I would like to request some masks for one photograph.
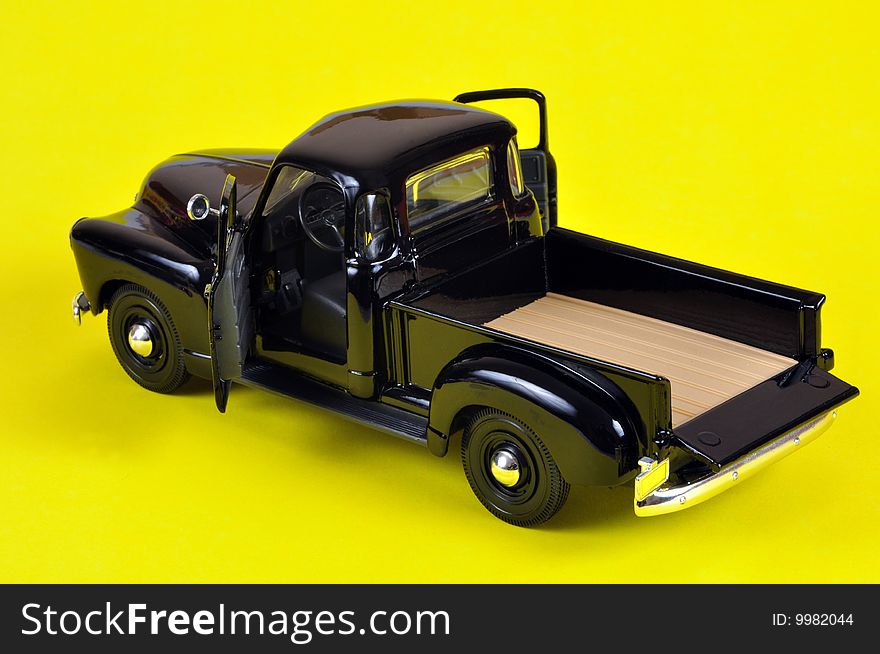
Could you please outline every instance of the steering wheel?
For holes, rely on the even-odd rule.
[[[345,206],[344,195],[340,189],[332,184],[325,182],[316,182],[311,185],[299,196],[299,220],[307,237],[317,246],[325,251],[337,253],[342,252],[344,248],[344,238],[341,230],[345,222]]]

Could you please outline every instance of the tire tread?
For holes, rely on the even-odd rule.
[[[164,303],[151,291],[137,284],[127,283],[115,290],[108,304],[108,316],[107,323],[108,335],[115,355],[119,361],[121,366],[131,379],[147,390],[164,394],[172,393],[182,386],[190,377],[185,365],[180,336],[169,311]],[[118,350],[119,345],[114,337],[112,316],[113,308],[120,297],[131,295],[143,295],[160,310],[168,328],[170,345],[174,350],[174,358],[175,368],[172,375],[167,381],[160,385],[151,384],[136,375],[123,363],[123,359]]]
[[[523,527],[533,527],[544,523],[556,514],[566,502],[571,486],[564,478],[549,450],[537,434],[530,428],[514,416],[506,412],[487,407],[478,411],[469,421],[463,435],[460,449],[462,464],[469,483],[475,494],[485,508],[498,518],[510,524]],[[482,497],[473,479],[473,474],[467,460],[467,451],[473,428],[483,420],[491,416],[499,416],[509,419],[522,429],[532,440],[548,467],[550,495],[542,508],[535,515],[522,518],[512,517],[500,511],[493,505]]]

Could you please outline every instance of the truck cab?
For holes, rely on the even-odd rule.
[[[514,127],[502,116],[464,105],[412,102],[370,106],[326,117],[278,154],[250,217],[236,216],[224,235],[230,243],[241,236],[242,246],[227,251],[228,269],[235,269],[239,288],[215,306],[216,333],[228,342],[235,338],[236,348],[216,348],[221,377],[237,377],[249,354],[292,367],[362,398],[377,397],[386,381],[382,308],[389,298],[465,268],[516,246],[521,240],[542,234],[541,216],[532,193],[524,183]]]

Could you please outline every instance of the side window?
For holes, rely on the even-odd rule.
[[[515,136],[510,140],[507,151],[507,159],[508,177],[513,195],[518,198],[523,196],[527,190],[524,182],[520,156]]]
[[[406,194],[408,219],[411,231],[417,232],[466,205],[482,203],[492,195],[492,170],[489,147],[484,147],[463,154],[423,171],[411,175],[406,181]]]
[[[361,196],[357,201],[355,216],[355,250],[358,257],[371,262],[380,260],[392,251],[394,244],[394,239],[391,218],[390,202],[387,194],[381,193],[369,193]]]

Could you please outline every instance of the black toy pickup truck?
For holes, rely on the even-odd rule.
[[[508,89],[463,94],[453,102],[407,101],[360,107],[326,116],[279,152],[234,149],[175,155],[149,173],[132,207],[108,217],[81,219],[72,228],[71,241],[84,290],[73,301],[74,317],[107,309],[110,342],[125,372],[148,390],[171,393],[191,374],[213,379],[217,407],[224,412],[232,381],[303,400],[427,447],[441,457],[459,435],[463,469],[477,497],[496,517],[519,526],[539,525],[561,509],[571,484],[610,486],[634,481],[636,513],[645,517],[691,507],[818,437],[832,422],[836,408],[859,391],[830,374],[834,355],[820,345],[821,294],[747,277],[573,232],[556,226],[556,174],[548,143],[545,99],[537,90]],[[499,98],[530,98],[538,104],[541,142],[533,149],[518,151],[515,126],[502,116],[469,104]]]

